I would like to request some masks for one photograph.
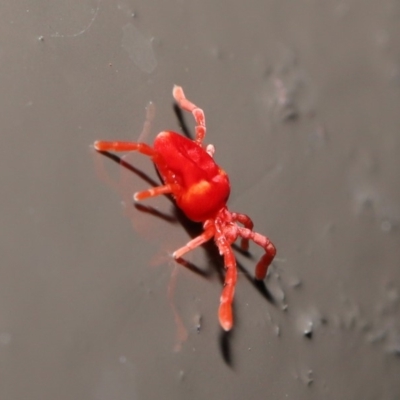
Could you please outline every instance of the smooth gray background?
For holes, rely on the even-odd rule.
[[[400,2],[393,0],[319,1],[315,0],[211,1],[3,0],[0,4],[1,223],[0,310],[0,399],[9,399],[365,399],[393,400],[400,398],[400,326],[399,319],[400,273],[400,157],[399,107],[400,93]],[[279,252],[265,283],[275,301],[268,301],[241,270],[235,304],[235,326],[231,335],[223,337],[216,318],[221,288],[220,263],[210,246],[187,255],[186,259],[205,272],[205,279],[175,263],[169,254],[191,238],[183,223],[163,220],[133,207],[130,195],[150,184],[89,147],[97,139],[138,140],[145,118],[145,106],[152,100],[155,112],[146,140],[150,143],[158,131],[168,129],[180,131],[171,96],[173,83],[182,85],[188,97],[205,110],[208,130],[206,142],[215,144],[217,161],[230,175],[232,186],[229,208],[252,216],[256,230],[271,237]],[[261,250],[252,245],[252,259],[237,253],[238,260],[251,277]],[[128,155],[128,160],[157,180],[152,164],[141,155]],[[167,198],[146,201],[167,215],[175,212]],[[185,115],[188,126],[193,127],[191,115]]]

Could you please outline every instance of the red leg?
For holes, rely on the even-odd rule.
[[[234,221],[238,221],[240,223],[244,225],[244,227],[251,231],[253,230],[253,225],[254,227],[253,221],[247,215],[238,213],[232,213],[232,217]],[[249,247],[249,239],[247,238],[242,237],[241,243],[241,247],[243,251],[248,251]]]
[[[135,201],[139,201],[145,199],[145,198],[154,197],[159,195],[168,194],[173,192],[173,188],[172,185],[168,184],[166,185],[160,186],[148,189],[144,191],[138,192],[135,193],[133,197]]]
[[[205,229],[203,233],[190,241],[184,246],[180,248],[173,253],[173,257],[176,259],[180,258],[186,253],[198,247],[209,240],[214,236],[215,232],[215,230],[214,225],[210,224],[204,223]]]
[[[265,250],[265,254],[260,259],[256,266],[255,272],[255,276],[257,280],[263,280],[265,277],[269,266],[274,258],[276,254],[276,248],[268,238],[260,234],[245,228],[238,227],[239,231],[239,235],[244,238],[253,240],[257,244]]]
[[[167,181],[172,182],[175,180],[173,175],[165,164],[164,160],[153,148],[146,144],[141,142],[109,141],[96,141],[94,144],[95,149],[99,151],[107,151],[124,152],[137,151],[152,158],[153,162],[157,165],[162,166],[164,165],[164,171],[167,176]],[[146,190],[145,191],[134,193],[134,200],[141,200],[146,198],[169,193],[177,193],[180,188],[178,185],[172,183],[170,184],[164,185]]]
[[[219,316],[219,321],[221,326],[225,331],[229,331],[233,325],[233,317],[232,306],[237,278],[237,273],[236,260],[230,245],[223,234],[220,234],[216,239],[216,243],[221,253],[224,257],[224,261],[226,272],[224,286],[220,299]]]
[[[196,128],[195,126],[196,133],[196,137],[195,141],[201,144],[204,138],[206,133],[205,116],[203,110],[198,107],[187,99],[186,98],[182,88],[175,85],[173,89],[173,96],[177,102],[180,107],[184,110],[192,113],[196,123]]]
[[[213,157],[215,153],[215,148],[212,144],[208,144],[206,147],[206,151],[213,159]]]
[[[109,151],[124,152],[137,151],[145,155],[152,157],[158,154],[150,146],[144,143],[129,142],[119,141],[96,141],[94,144],[95,149],[99,151]]]

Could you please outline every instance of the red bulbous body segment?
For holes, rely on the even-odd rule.
[[[137,201],[163,194],[171,194],[177,205],[190,220],[203,223],[204,232],[173,253],[175,259],[181,258],[184,254],[196,248],[213,238],[221,254],[224,258],[225,270],[225,282],[220,299],[219,316],[220,326],[228,332],[233,326],[232,306],[237,278],[237,269],[236,260],[231,246],[237,239],[241,237],[241,248],[247,252],[250,239],[264,249],[265,253],[256,265],[255,275],[256,279],[261,280],[265,278],[268,268],[276,254],[276,249],[268,238],[258,233],[253,231],[253,221],[246,215],[229,211],[226,206],[230,191],[230,183],[226,172],[217,165],[213,159],[214,149],[213,145],[203,146],[203,142],[206,132],[204,111],[187,99],[181,87],[175,86],[173,90],[173,97],[182,109],[192,113],[196,123],[196,136],[193,141],[172,131],[164,131],[158,134],[152,147],[142,142],[102,141],[95,141],[94,146],[97,151],[137,151],[151,158],[160,174],[164,184],[135,194],[133,198]]]
[[[174,183],[172,193],[178,206],[186,215],[190,219],[197,222],[202,222],[215,216],[221,208],[225,206],[230,193],[230,184],[227,174],[218,166],[210,155],[198,144],[176,133],[168,131],[164,131],[157,136],[154,142],[154,150],[162,156],[163,162],[159,164],[155,162],[157,168],[164,182],[165,183]],[[170,182],[169,174],[172,172],[173,176],[173,182]]]

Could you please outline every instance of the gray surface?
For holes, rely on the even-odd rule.
[[[399,258],[400,190],[399,186],[400,8],[399,1],[251,1],[247,2],[183,1],[170,2],[85,0],[65,1],[4,1],[0,5],[0,69],[1,155],[0,382],[0,399],[317,399],[370,399],[391,400],[400,398]],[[211,252],[200,249],[186,258],[209,273],[205,279],[174,263],[168,255],[190,238],[180,223],[169,223],[134,209],[125,195],[149,185],[125,171],[109,159],[95,155],[89,145],[96,139],[137,139],[141,133],[147,102],[154,101],[156,111],[148,141],[161,129],[180,129],[172,108],[172,84],[182,84],[189,98],[205,109],[208,126],[207,141],[216,145],[216,160],[229,172],[233,186],[229,208],[251,215],[257,230],[270,236],[279,252],[266,283],[276,303],[268,302],[241,272],[235,302],[235,330],[223,342],[216,318],[221,284]],[[238,254],[238,260],[252,274],[260,250],[252,246],[253,260]],[[142,156],[129,156],[134,164],[155,176],[152,166]],[[168,213],[171,203],[165,197],[149,203]],[[115,178],[115,188],[106,183],[101,166]],[[174,316],[174,308],[187,332],[179,331]]]

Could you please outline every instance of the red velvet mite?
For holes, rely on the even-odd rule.
[[[230,183],[226,172],[217,165],[213,158],[214,148],[211,144],[204,147],[203,142],[206,132],[205,118],[203,110],[198,107],[186,98],[182,88],[174,85],[173,96],[181,109],[192,113],[196,123],[195,132],[195,141],[171,131],[163,131],[156,136],[153,147],[143,143],[115,141],[95,141],[94,146],[97,151],[111,151],[122,152],[137,151],[151,158],[162,178],[163,185],[139,192],[134,194],[134,200],[139,200],[164,194],[171,194],[177,205],[186,215],[191,220],[203,223],[204,232],[173,253],[175,259],[181,258],[184,254],[198,247],[213,238],[220,253],[223,257],[226,271],[225,282],[220,299],[219,316],[220,325],[227,332],[233,327],[232,305],[237,277],[237,269],[236,260],[231,246],[240,236],[242,249],[247,252],[250,239],[263,248],[265,252],[256,266],[255,273],[256,280],[264,280],[268,268],[276,254],[276,248],[267,237],[253,231],[253,221],[246,215],[229,211],[226,205],[230,192]]]

